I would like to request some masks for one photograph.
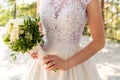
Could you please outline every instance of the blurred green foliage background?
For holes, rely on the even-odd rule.
[[[36,2],[33,1],[32,3],[25,3],[24,0],[16,0],[18,1],[14,0],[1,0],[0,3],[0,25],[3,26],[6,24],[9,19],[15,18],[21,16],[34,16],[35,18],[36,14],[36,9],[37,5]]]

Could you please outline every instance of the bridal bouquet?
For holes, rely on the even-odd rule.
[[[41,44],[44,43],[43,39],[43,35],[40,31],[39,33],[39,27],[38,22],[41,20],[36,18],[30,17],[19,17],[21,18],[17,18],[13,20],[9,20],[7,24],[6,25],[5,29],[6,29],[5,35],[3,36],[3,40],[6,45],[8,45],[8,46],[12,51],[20,53],[18,52],[20,52],[24,54],[25,53],[32,49],[39,43]],[[16,57],[15,55],[17,54],[11,54],[11,55],[14,59],[15,61]]]

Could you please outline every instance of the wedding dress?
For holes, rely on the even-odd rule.
[[[79,51],[81,50],[80,43],[81,38],[87,18],[86,10],[87,6],[91,1],[92,0],[41,0],[40,3],[40,13],[42,25],[43,25],[46,36],[46,53],[50,51],[55,52],[53,53],[63,59],[66,59],[74,55]],[[24,76],[23,79],[24,80],[100,80],[98,73],[95,66],[91,60],[91,59],[88,60],[76,66],[75,66],[67,71],[58,70],[57,72],[51,71],[46,71],[42,60],[40,59],[35,60],[31,59],[30,63],[29,63],[27,71]],[[44,54],[40,53],[38,53],[42,55]]]

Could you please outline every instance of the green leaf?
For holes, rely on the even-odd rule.
[[[25,25],[19,25],[19,27],[25,27]]]
[[[16,56],[12,56],[12,57],[14,61],[18,58]]]
[[[7,34],[3,36],[3,40],[5,44],[8,44],[10,42],[10,38],[9,40],[10,35],[8,34]]]
[[[11,54],[10,56],[15,56],[15,54]]]

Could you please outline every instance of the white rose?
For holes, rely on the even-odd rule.
[[[19,25],[24,25],[24,19],[20,19],[19,21]]]
[[[15,21],[16,24],[19,25],[24,25],[24,19],[20,18],[16,18]]]
[[[25,35],[25,38],[29,40],[32,40],[32,36],[28,31]]]
[[[10,34],[13,28],[14,23],[14,19],[13,21],[12,19],[8,21],[5,27],[5,33],[6,31],[9,35]]]
[[[12,30],[10,36],[10,42],[15,42],[18,38],[19,40],[19,33],[22,34],[24,33],[24,30],[20,30],[19,24],[20,25],[24,25],[24,19],[16,18],[14,21],[13,29]],[[28,39],[31,39],[31,35],[30,38]]]
[[[19,39],[19,27],[16,22],[15,24],[14,22],[14,25],[10,35],[10,42],[15,42],[15,40]]]
[[[25,36],[26,39],[32,40],[32,36],[28,31]]]
[[[24,30],[19,30],[19,34],[23,34],[24,32]]]
[[[10,35],[10,42],[15,42],[18,38],[19,40],[19,35],[17,30],[15,29],[13,29]]]

